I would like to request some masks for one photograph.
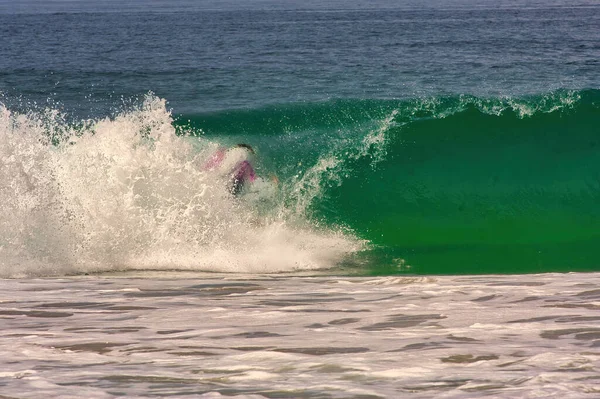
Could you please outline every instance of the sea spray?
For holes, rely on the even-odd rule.
[[[27,275],[51,275],[116,270],[145,269],[176,269],[237,272],[275,272],[333,267],[346,255],[360,248],[361,242],[334,229],[310,228],[310,222],[298,226],[276,216],[258,214],[254,202],[232,197],[226,190],[224,182],[203,169],[202,165],[216,147],[216,143],[203,138],[177,134],[164,100],[149,94],[140,106],[111,118],[84,122],[72,127],[62,121],[57,112],[18,114],[3,107],[0,113],[2,176],[0,191],[3,197],[0,238],[1,263],[0,274],[4,277]]]
[[[322,154],[315,163],[304,171],[293,176],[289,185],[289,190],[286,194],[286,204],[285,211],[291,211],[295,214],[304,217],[315,202],[322,200],[328,188],[341,185],[344,179],[349,177],[354,172],[348,163],[365,159],[370,160],[371,167],[374,169],[378,163],[384,160],[386,155],[387,135],[388,130],[394,125],[394,118],[398,111],[394,110],[381,120],[370,121],[370,123],[352,127],[356,133],[346,130],[338,130],[338,137],[333,139],[330,150]]]

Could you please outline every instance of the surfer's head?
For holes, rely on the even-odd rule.
[[[249,145],[244,143],[239,143],[233,148],[241,148],[245,149],[250,152],[250,153],[254,155],[255,153],[254,149]]]
[[[239,158],[239,161],[245,160],[254,161],[256,154],[254,148],[249,145],[244,143],[240,143],[233,146],[227,150],[228,156],[232,158]]]
[[[225,154],[223,162],[221,167],[227,170],[231,170],[237,165],[241,162],[246,161],[250,162],[254,162],[255,158],[255,152],[253,148],[247,144],[241,143],[233,146],[228,149]]]

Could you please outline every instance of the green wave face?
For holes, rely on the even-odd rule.
[[[342,226],[370,243],[369,249],[348,260],[346,265],[373,274],[515,273],[600,270],[600,100],[600,90],[558,92],[522,99],[481,99],[465,96],[411,100],[348,100],[314,104],[302,104],[181,117],[178,123],[183,132],[189,129],[224,142],[246,141],[259,149],[262,173],[276,172],[282,182],[281,208],[291,214],[301,214],[325,226]]]

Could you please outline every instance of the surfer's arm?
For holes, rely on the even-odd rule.
[[[218,167],[222,162],[225,156],[225,152],[226,152],[224,148],[219,148],[205,163],[203,166],[203,170],[207,171],[208,170],[212,170]]]

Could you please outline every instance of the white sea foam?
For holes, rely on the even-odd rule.
[[[29,396],[54,398],[74,397],[99,398],[121,397],[218,397],[229,395],[244,398],[269,397],[302,397],[359,398],[369,395],[374,397],[457,398],[485,397],[504,398],[577,398],[597,396],[600,363],[597,297],[600,277],[599,273],[503,276],[439,276],[433,281],[389,284],[390,278],[321,276],[317,277],[203,274],[197,273],[181,279],[181,273],[161,272],[164,276],[130,271],[117,277],[104,275],[62,278],[0,280],[0,314],[5,332],[0,337],[2,395],[13,397]],[[398,309],[404,303],[415,304],[410,308]],[[263,313],[279,317],[260,318]]]
[[[0,197],[0,277],[57,275],[98,271],[142,269],[169,269],[235,272],[274,272],[333,267],[341,258],[363,245],[357,240],[341,232],[316,228],[295,209],[293,223],[283,214],[257,212],[257,203],[277,199],[272,186],[263,196],[235,199],[228,193],[222,180],[203,169],[203,165],[217,144],[203,138],[177,135],[164,100],[149,94],[140,106],[111,118],[68,124],[59,112],[51,109],[41,112],[15,113],[0,105]],[[310,201],[318,194],[311,191],[305,201]]]

